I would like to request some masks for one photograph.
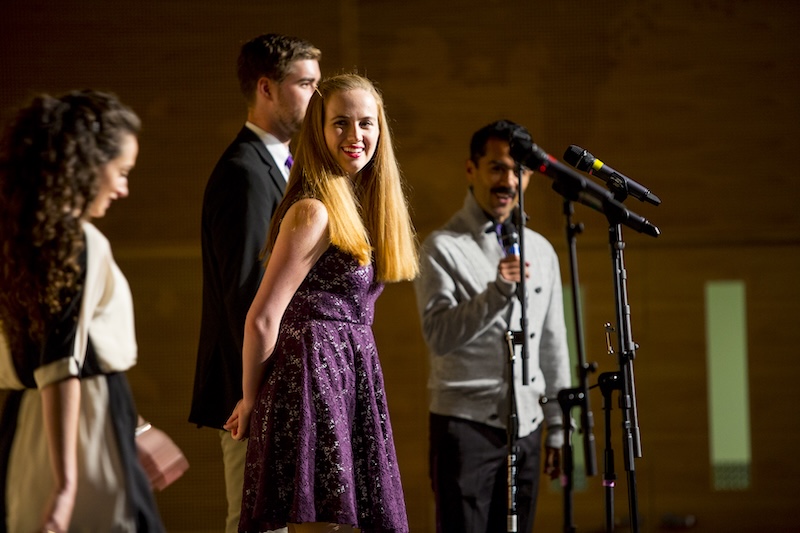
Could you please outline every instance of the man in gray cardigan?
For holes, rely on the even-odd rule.
[[[507,493],[508,351],[505,336],[508,330],[520,330],[521,306],[516,293],[521,271],[519,256],[504,251],[503,237],[518,199],[519,181],[516,171],[517,164],[510,155],[510,142],[515,132],[527,132],[522,126],[502,120],[482,128],[473,135],[466,172],[469,188],[463,206],[442,228],[432,233],[423,243],[421,275],[415,282],[418,307],[430,362],[430,473],[436,500],[438,532],[479,533],[507,531]],[[560,451],[563,441],[561,413],[557,401],[540,406],[541,397],[555,398],[559,390],[570,386],[569,359],[564,320],[559,262],[552,245],[541,235],[525,227],[526,281],[530,383],[523,385],[521,357],[515,357],[515,403],[517,414],[517,508],[520,532],[530,532],[533,526],[538,488],[543,421],[548,429],[545,444],[544,470],[552,479],[560,474]],[[522,187],[526,187],[533,171],[523,168]]]

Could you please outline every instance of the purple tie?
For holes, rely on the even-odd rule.
[[[499,243],[501,247],[505,249],[503,235],[503,227],[501,223],[495,223],[494,228],[497,237],[498,243]]]
[[[286,160],[285,164],[288,169],[291,170],[293,163],[293,158],[291,154],[289,154]]]

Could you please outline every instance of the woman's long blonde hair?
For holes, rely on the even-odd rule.
[[[322,202],[328,211],[330,240],[333,245],[356,258],[362,266],[375,259],[376,277],[381,283],[413,279],[418,273],[419,267],[416,237],[403,188],[402,178],[394,152],[382,97],[370,80],[357,74],[342,74],[324,80],[312,97],[300,132],[298,145],[284,198],[274,214],[265,248],[266,255],[271,251],[276,241],[282,219],[291,205],[301,198],[314,198]],[[358,89],[369,91],[377,101],[379,137],[374,156],[358,174],[350,178],[337,162],[327,147],[324,135],[326,105],[332,95]]]

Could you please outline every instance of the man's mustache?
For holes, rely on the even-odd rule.
[[[512,196],[516,196],[516,189],[509,187],[498,186],[490,189],[491,194],[506,194]]]

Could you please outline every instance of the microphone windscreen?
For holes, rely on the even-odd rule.
[[[512,132],[512,138],[509,144],[510,154],[513,160],[518,163],[524,165],[527,163],[532,151],[533,141],[529,134],[523,130],[519,129]]]
[[[573,166],[577,166],[578,163],[583,155],[584,151],[581,147],[574,145],[570,145],[568,149],[565,152],[563,158],[567,163]]]

